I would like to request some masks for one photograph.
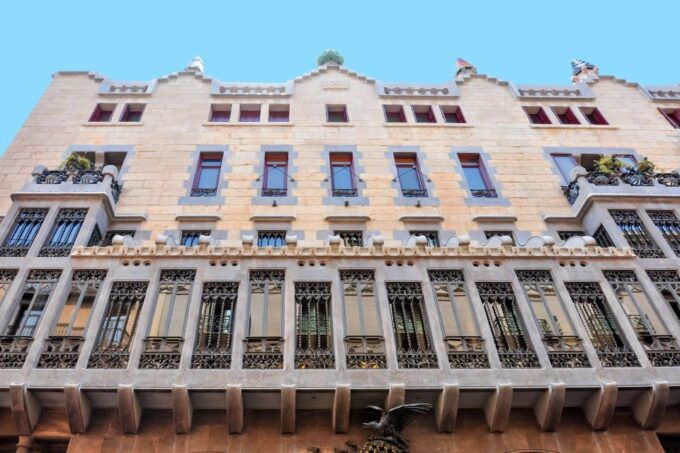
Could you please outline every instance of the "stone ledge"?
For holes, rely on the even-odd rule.
[[[442,127],[465,128],[471,128],[476,127],[469,123],[412,123],[405,122],[401,123],[386,123],[382,126],[389,127]]]
[[[142,126],[146,123],[142,122],[82,122],[81,125],[88,127],[103,127],[124,126]]]
[[[560,124],[530,124],[529,126],[533,129],[568,129],[572,130],[577,129],[598,129],[613,130],[617,130],[620,128],[618,126],[608,125],[601,125],[579,124],[570,125]]]
[[[295,126],[295,123],[285,122],[204,122],[200,125],[207,127],[235,127],[242,126],[249,127],[247,126],[272,127],[291,127]]]

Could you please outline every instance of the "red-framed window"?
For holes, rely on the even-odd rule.
[[[398,177],[403,196],[408,197],[426,197],[427,193],[419,167],[417,156],[414,154],[395,154],[394,158]]]
[[[145,106],[144,104],[126,104],[120,119],[121,122],[137,122],[141,121]]]
[[[658,108],[659,111],[674,128],[680,129],[680,109],[668,109]]]
[[[229,122],[231,115],[231,105],[227,104],[213,104],[211,107],[211,111],[210,122]]]
[[[578,119],[570,107],[552,107],[553,112],[554,112],[561,124],[570,125],[575,125],[580,124]]]
[[[561,176],[564,183],[570,183],[570,176],[572,169],[578,165],[578,164],[574,156],[570,154],[552,154],[551,156],[560,173]]]
[[[260,114],[261,110],[260,105],[241,105],[240,107],[239,122],[260,122]]]
[[[412,107],[416,123],[436,123],[436,119],[432,107],[428,105],[416,105]]]
[[[598,109],[594,107],[581,107],[580,109],[582,113],[590,125],[608,125],[608,123],[604,117]]]
[[[524,107],[523,108],[529,119],[532,124],[551,124],[551,121],[542,107]]]
[[[458,155],[468,187],[472,195],[476,197],[493,198],[497,197],[497,194],[485,168],[482,160],[479,154],[473,153],[462,153]]]
[[[266,152],[265,159],[262,192],[264,196],[285,196],[287,191],[288,169],[288,153],[282,152]]]
[[[353,157],[351,153],[345,153],[339,152],[330,154],[331,179],[333,196],[356,196],[357,191],[356,189],[353,162]]]
[[[457,106],[441,106],[441,110],[445,123],[467,123],[464,117],[461,109]]]
[[[385,117],[386,122],[391,123],[405,123],[406,119],[404,110],[403,106],[399,105],[383,105]]]
[[[326,108],[327,118],[327,122],[334,122],[345,123],[349,122],[348,117],[347,109],[346,105],[327,105]]]
[[[215,196],[219,183],[219,177],[223,158],[222,153],[201,153],[199,159],[194,179],[192,190],[192,196]]]
[[[268,122],[289,122],[289,105],[285,104],[269,104],[269,115]]]
[[[111,120],[113,112],[115,108],[115,104],[97,104],[93,112],[90,117],[89,122],[108,122]]]

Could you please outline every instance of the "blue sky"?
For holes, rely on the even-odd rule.
[[[570,59],[583,58],[600,66],[600,72],[647,84],[670,84],[680,82],[680,61],[678,49],[679,0],[634,2],[630,1],[460,1],[351,1],[335,2],[313,1],[264,2],[252,0],[243,2],[191,1],[180,2],[144,0],[100,2],[15,0],[0,3],[0,100],[0,152],[4,152],[50,81],[51,74],[59,70],[92,70],[116,79],[145,80],[182,69],[194,55],[203,56],[209,76],[232,81],[285,81],[314,68],[318,53],[327,48],[336,48],[345,58],[345,66],[380,80],[407,82],[442,82],[453,77],[455,57],[463,57],[477,66],[480,72],[520,83],[569,83]]]

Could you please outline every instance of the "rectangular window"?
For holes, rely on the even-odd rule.
[[[561,124],[568,125],[574,125],[581,124],[577,118],[570,107],[552,107],[553,112],[557,117]]]
[[[102,284],[107,274],[107,270],[74,270],[72,276],[69,293],[49,337],[46,341],[37,368],[49,368],[53,369],[74,368],[78,360],[84,340],[85,332],[95,302]]]
[[[210,122],[218,122],[216,123],[228,122],[230,121],[231,113],[231,104],[212,104],[210,114]]]
[[[285,246],[286,235],[286,231],[258,231],[257,242],[258,247],[272,247],[277,248]]]
[[[585,236],[585,232],[578,230],[566,230],[564,231],[559,231],[557,232],[559,237],[561,241],[566,241],[572,237],[576,237]]]
[[[107,306],[95,346],[88,363],[88,368],[111,369],[127,369],[131,346],[135,336],[139,315],[141,311],[148,285],[148,281],[115,281],[112,286]]]
[[[61,270],[48,269],[50,270],[31,270],[27,278],[22,295],[17,306],[10,317],[10,320],[4,331],[4,335],[8,336],[33,337],[48,301],[61,274]]]
[[[203,288],[200,313],[196,336],[196,341],[192,358],[191,368],[206,369],[229,369],[231,364],[231,352],[233,337],[233,324],[239,286],[239,282],[230,282],[216,281],[214,282],[205,282]]]
[[[288,165],[288,153],[282,152],[267,152],[265,156],[262,192],[262,197],[284,197],[287,195]]]
[[[349,121],[348,116],[347,109],[346,105],[326,105],[327,122],[336,123],[346,123]]]
[[[642,258],[664,258],[665,256],[648,233],[640,218],[635,210],[608,210],[611,216],[635,254]]]
[[[48,208],[21,208],[14,221],[14,224],[10,232],[5,238],[3,245],[0,249],[0,256],[11,257],[21,257],[26,256],[36,236],[40,229],[49,210]]]
[[[680,221],[672,210],[649,210],[647,213],[652,221],[660,231],[675,254],[676,256],[680,257]]]
[[[191,192],[191,197],[203,197],[216,196],[218,188],[223,156],[222,153],[201,153],[199,159]]]
[[[604,117],[598,109],[594,107],[581,107],[580,110],[590,125],[608,125],[608,123]]]
[[[340,236],[341,239],[346,247],[363,247],[363,231],[341,231],[335,230],[334,235]]]
[[[484,343],[474,314],[472,302],[467,295],[463,272],[459,270],[429,270],[428,274],[432,287],[439,314],[440,321],[446,345],[451,368],[489,368],[489,362]]]
[[[436,119],[432,107],[428,105],[414,105],[412,107],[416,123],[436,123]]]
[[[510,243],[515,246],[515,241],[514,236],[512,231],[504,230],[488,230],[484,232],[487,240],[495,236],[502,237],[502,236],[506,236],[510,238],[512,242]]]
[[[355,183],[355,176],[353,166],[353,157],[351,153],[331,153],[330,158],[332,193],[333,197],[353,197],[357,196],[357,191]]]
[[[562,180],[563,184],[568,184],[571,180],[571,171],[578,165],[573,155],[569,154],[552,154],[551,156],[560,173]]]
[[[445,123],[467,123],[464,117],[461,109],[457,106],[441,106],[441,110]]]
[[[239,122],[259,122],[260,120],[261,106],[256,104],[241,104],[240,109]]]
[[[646,270],[649,277],[654,283],[664,299],[668,304],[678,320],[680,320],[680,276],[676,270]]]
[[[399,368],[413,369],[432,368],[439,368],[436,354],[431,343],[430,332],[427,323],[421,284],[417,282],[388,282],[386,286],[389,306],[391,311],[393,331],[397,348],[397,359]]]
[[[126,104],[120,119],[121,122],[140,122],[145,108],[145,104]]]
[[[482,160],[479,154],[465,153],[458,154],[458,155],[468,187],[472,196],[482,198],[496,198],[498,195],[491,182]]]
[[[332,333],[331,296],[331,282],[295,282],[296,321],[295,369],[331,369],[335,367]]]
[[[427,197],[428,195],[427,190],[424,185],[423,178],[419,168],[417,158],[415,154],[395,154],[394,157],[399,181],[403,197]]]
[[[565,286],[576,308],[582,323],[588,334],[603,367],[638,367],[639,363],[635,354],[626,343],[618,325],[610,311],[601,288],[597,282],[565,282]]]
[[[111,120],[113,112],[115,108],[116,104],[105,104],[99,103],[95,108],[89,119],[90,122],[108,122]]]
[[[181,245],[187,247],[194,247],[199,245],[199,240],[201,235],[206,236],[210,236],[210,231],[203,230],[199,231],[195,230],[183,230],[181,237]]]
[[[51,234],[39,252],[39,256],[44,257],[63,257],[69,255],[78,235],[78,234],[89,209],[71,208],[64,208],[59,210]]]
[[[247,328],[246,349],[243,361],[243,369],[283,369],[283,321],[284,299],[283,293],[285,272],[281,270],[251,270],[249,276],[250,287],[249,298],[249,315]]]
[[[386,359],[379,313],[375,295],[375,289],[374,274],[372,270],[340,270],[340,277],[342,284],[343,304],[345,312],[345,331],[347,335],[345,341],[347,352],[347,367],[351,369],[371,369],[386,368]]]
[[[289,105],[285,104],[269,104],[269,122],[282,122],[284,123],[289,122]]]
[[[542,107],[531,107],[525,106],[523,108],[531,123],[534,124],[551,124],[551,120],[547,115]]]
[[[386,122],[391,123],[405,123],[406,119],[404,110],[403,106],[399,105],[385,105],[383,106],[385,117]]]
[[[592,236],[595,240],[597,245],[600,247],[606,248],[611,247],[615,247],[615,245],[604,226],[600,225]]]
[[[432,247],[441,247],[441,244],[438,231],[428,230],[410,230],[410,236],[415,237],[420,236],[424,236],[427,241],[427,246]]]
[[[658,108],[659,111],[674,128],[680,129],[680,109],[670,109]]]

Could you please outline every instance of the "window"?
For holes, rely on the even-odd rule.
[[[532,346],[528,340],[517,306],[516,299],[510,283],[504,282],[477,282],[476,286],[488,320],[501,363],[502,368],[539,368],[540,364]]]
[[[405,123],[406,119],[404,110],[403,106],[399,105],[383,105],[384,110],[386,122],[391,123]]]
[[[231,104],[212,104],[211,107],[210,118],[210,122],[229,122],[231,115]]]
[[[261,107],[260,105],[250,104],[247,105],[243,104],[240,107],[240,111],[239,122],[260,122],[260,115]]]
[[[205,197],[216,196],[218,188],[223,157],[222,153],[201,153],[199,159],[191,193],[191,197]]]
[[[89,119],[90,122],[108,122],[111,120],[113,112],[115,108],[116,104],[103,104],[99,103],[95,108]]]
[[[135,336],[139,314],[140,314],[148,285],[147,281],[115,281],[112,285],[106,310],[94,349],[90,357],[88,367],[104,369],[110,368],[117,369],[127,368],[131,346]]]
[[[199,320],[197,328],[196,341],[192,358],[191,367],[201,369],[226,369],[231,367],[231,347],[233,339],[233,324],[238,292],[239,282],[204,282]]]
[[[559,231],[557,232],[559,237],[561,241],[566,241],[572,237],[576,237],[585,236],[585,232],[578,230],[566,230],[564,231]]]
[[[134,230],[108,230],[102,239],[101,237],[99,242],[91,242],[96,238],[91,237],[89,246],[99,246],[104,247],[111,246],[113,237],[117,235],[124,236],[129,236],[134,238],[135,232]]]
[[[646,270],[649,277],[655,284],[658,290],[661,294],[663,298],[671,308],[677,319],[680,320],[680,276],[676,270]]]
[[[17,269],[0,269],[0,304],[4,301],[5,296],[10,287],[18,272]]]
[[[434,115],[434,112],[431,106],[427,105],[415,105],[412,107],[416,123],[436,123],[436,119]]]
[[[560,173],[563,183],[568,184],[571,180],[571,171],[578,165],[573,155],[569,154],[552,154],[551,156],[554,162]]]
[[[387,282],[386,286],[389,306],[391,311],[393,331],[397,349],[397,359],[399,368],[415,369],[430,368],[438,368],[437,357],[432,345],[425,310],[421,284],[417,282]]]
[[[120,119],[121,122],[140,122],[144,111],[145,105],[143,104],[126,104]]]
[[[394,158],[401,190],[404,197],[428,197],[427,189],[424,187],[423,180],[418,164],[416,155],[412,154],[395,154]]]
[[[467,123],[462,113],[462,110],[457,106],[441,106],[441,110],[445,123]]]
[[[39,252],[39,256],[48,257],[63,257],[69,255],[78,235],[78,234],[89,209],[69,208],[64,208],[59,210],[50,236]]]
[[[25,284],[24,289],[18,304],[13,313],[7,326],[4,331],[4,335],[11,336],[33,337],[47,303],[61,274],[61,270],[34,270],[30,271]]]
[[[340,277],[342,284],[343,303],[345,314],[345,342],[347,350],[347,366],[351,369],[369,369],[386,368],[386,359],[380,319],[377,303],[375,297],[375,289],[374,274],[372,270],[340,270]]]
[[[346,247],[363,247],[363,231],[334,231],[334,235],[340,236],[341,239]]]
[[[547,115],[542,107],[522,107],[530,120],[531,124],[551,124],[551,120]]]
[[[258,247],[271,247],[278,248],[284,246],[286,237],[286,231],[258,231],[257,243]]]
[[[598,109],[594,107],[581,107],[580,109],[582,113],[587,120],[590,125],[608,125],[608,123],[604,117]]]
[[[597,229],[593,235],[597,245],[604,248],[611,247],[616,247],[603,225],[600,225]]]
[[[284,197],[287,195],[288,165],[288,154],[284,152],[267,152],[265,155],[265,164],[263,185],[261,193],[263,197]]]
[[[447,349],[451,368],[489,368],[488,358],[474,313],[472,302],[467,295],[463,272],[459,270],[429,270],[428,274],[432,287],[439,314],[440,321]]]
[[[659,111],[674,128],[680,129],[680,109],[669,109],[659,108]]]
[[[332,193],[333,197],[353,197],[357,196],[357,191],[355,183],[355,176],[353,166],[353,157],[351,153],[331,153],[330,158]]]
[[[332,336],[331,293],[331,282],[295,282],[296,326],[295,369],[331,369],[335,367]]]
[[[327,118],[327,122],[338,123],[346,123],[349,121],[347,111],[346,105],[327,105],[326,108]]]
[[[5,239],[3,245],[0,249],[0,256],[11,257],[19,257],[26,256],[48,212],[48,208],[21,208],[14,221],[14,224],[10,232]]]
[[[269,122],[289,122],[289,105],[285,104],[269,104]]]
[[[465,178],[471,194],[473,197],[484,198],[496,198],[498,195],[492,184],[479,154],[474,154],[466,153],[464,154],[458,154]]]
[[[410,231],[410,236],[416,237],[417,236],[424,236],[427,240],[427,246],[432,247],[441,247],[441,245],[438,231],[428,231],[418,230],[416,231]]]
[[[193,247],[199,245],[199,239],[201,235],[206,236],[210,236],[210,231],[204,231],[206,230],[198,231],[192,230],[190,231],[182,231],[181,240],[181,245],[187,247]]]
[[[552,107],[553,112],[554,112],[561,124],[568,125],[574,125],[581,124],[577,118],[570,107]]]
[[[113,152],[105,151],[104,154],[103,166],[112,165],[120,172],[127,157],[127,152]],[[92,160],[92,164],[94,167],[94,156]]]
[[[672,210],[651,210],[646,212],[652,221],[657,227],[664,237],[676,256],[680,257],[680,221]]]
[[[512,245],[515,245],[515,241],[514,236],[512,231],[502,230],[488,230],[484,232],[487,240],[495,236],[501,237],[502,236],[506,236],[510,238],[512,242],[511,241]]]
[[[635,210],[609,210],[610,214],[619,228],[624,237],[636,255],[641,258],[664,258],[665,256],[648,233],[640,218]]]
[[[249,276],[250,283],[249,302],[249,313],[245,351],[243,362],[243,369],[278,369],[283,368],[283,316],[284,304],[283,289],[285,273],[283,270],[251,270]]]

